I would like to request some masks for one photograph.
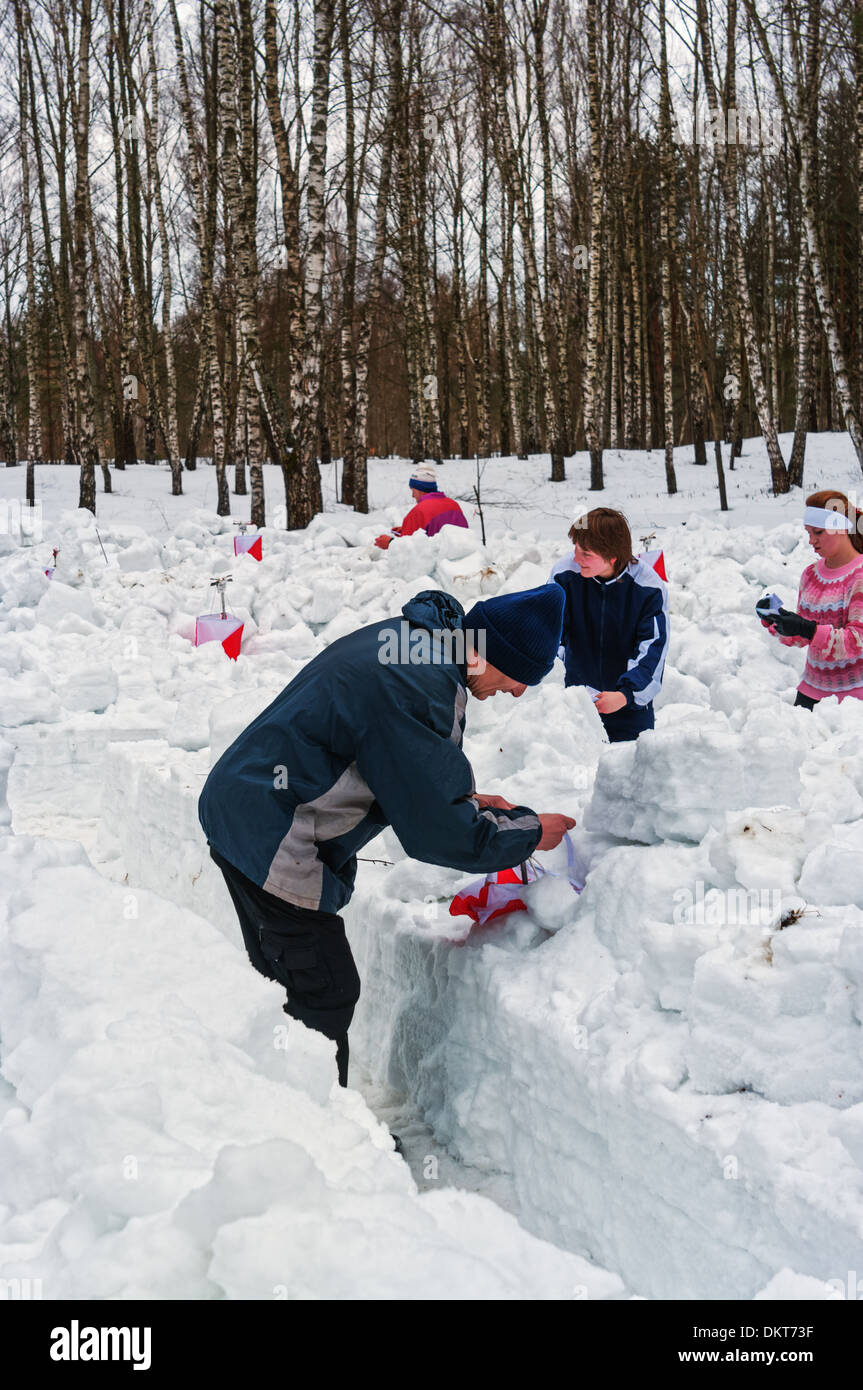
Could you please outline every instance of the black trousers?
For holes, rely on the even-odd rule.
[[[210,846],[210,855],[221,870],[238,916],[246,948],[252,965],[267,978],[276,981],[285,987],[288,996],[283,1008],[287,1014],[335,1041],[339,1084],[347,1086],[349,1051],[347,1034],[360,993],[360,980],[340,916],[297,907],[259,887]]]
[[[819,701],[798,691],[795,700],[795,706],[799,706],[807,709],[811,711]]]

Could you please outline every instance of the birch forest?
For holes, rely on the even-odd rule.
[[[847,430],[863,468],[863,0],[199,0],[5,0],[0,34],[0,461],[27,469],[27,496],[33,500],[39,464],[80,470],[80,506],[94,510],[114,471],[159,463],[168,493],[181,494],[185,470],[215,467],[220,515],[230,514],[231,494],[251,493],[252,522],[266,524],[262,464],[282,468],[287,526],[301,529],[321,510],[321,469],[337,466],[341,501],[366,512],[369,456],[429,459],[546,454],[550,477],[602,490],[605,450],[663,450],[668,491],[675,491],[673,447],[687,444],[720,485],[746,437],[763,436],[773,493],[803,484],[808,432]]]

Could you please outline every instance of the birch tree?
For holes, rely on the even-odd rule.
[[[604,487],[599,415],[601,395],[601,247],[603,202],[602,197],[602,149],[598,60],[600,36],[600,13],[598,0],[586,0],[588,117],[590,136],[590,211],[589,272],[585,364],[583,395],[584,430],[590,459],[590,490],[600,490]]]
[[[24,310],[24,335],[26,368],[28,388],[28,425],[26,454],[28,470],[28,498],[33,486],[32,469],[42,456],[42,444],[41,407],[38,376],[36,326],[37,316],[35,266],[36,258],[31,209],[30,164],[30,143],[28,133],[28,66],[25,60],[26,37],[23,16],[23,0],[16,0],[16,32],[18,51],[18,132],[21,172],[22,217],[24,230],[26,294]],[[7,437],[6,450],[7,461],[14,443],[14,434],[11,441]]]
[[[721,138],[714,143],[714,154],[722,174],[725,216],[729,235],[730,251],[736,282],[736,294],[746,348],[748,370],[754,393],[759,421],[769,460],[774,494],[788,491],[788,474],[781,451],[766,389],[741,237],[738,202],[736,141],[725,143],[725,113],[736,109],[735,55],[737,0],[728,0],[726,84],[723,103],[714,80],[711,36],[705,0],[697,0],[697,16],[702,66],[708,103],[722,127]]]
[[[213,458],[217,476],[217,513],[221,516],[230,516],[230,497],[225,469],[226,447],[226,427],[221,372],[217,349],[216,320],[213,284],[216,220],[215,189],[216,139],[210,121],[206,133],[206,183],[198,147],[197,130],[188,79],[183,40],[175,0],[168,0],[172,21],[179,87],[179,96],[188,149],[188,166],[195,210],[195,228],[200,264],[200,287],[202,338],[201,350],[206,366],[213,426]]]
[[[860,464],[863,469],[863,430],[853,398],[847,361],[828,281],[823,243],[819,225],[816,186],[817,156],[817,103],[822,56],[822,0],[809,0],[806,11],[806,23],[802,43],[791,46],[794,69],[793,85],[794,95],[789,99],[764,25],[752,0],[744,0],[749,20],[770,74],[775,95],[780,106],[798,169],[801,214],[813,288],[826,341],[835,393]],[[789,0],[784,0],[787,20],[793,31],[797,19]]]
[[[660,196],[661,218],[663,351],[663,387],[666,483],[669,496],[677,492],[673,455],[674,441],[672,307],[672,238],[676,220],[674,201],[674,181],[671,118],[671,101],[668,76],[665,0],[659,0],[660,58],[660,122],[659,129],[661,184]]]

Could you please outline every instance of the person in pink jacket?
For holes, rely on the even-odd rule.
[[[805,569],[800,581],[797,611],[770,610],[768,595],[756,607],[763,625],[784,644],[807,648],[806,664],[795,703],[809,709],[826,697],[863,699],[863,516],[843,493],[835,490],[824,490],[807,497],[803,521],[817,560]]]
[[[457,501],[438,492],[435,471],[432,466],[424,464],[416,468],[410,479],[410,488],[416,504],[407,514],[401,526],[393,528],[390,533],[377,536],[375,545],[386,550],[392,539],[410,535],[422,529],[430,536],[434,536],[446,525],[467,527],[468,523]]]

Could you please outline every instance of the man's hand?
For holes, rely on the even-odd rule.
[[[514,804],[500,796],[490,795],[475,793],[474,798],[480,808],[489,807],[499,809],[515,809]]]
[[[375,538],[374,545],[385,550],[389,547],[392,537],[389,535],[384,534]]]
[[[601,714],[611,714],[623,708],[627,703],[627,696],[622,691],[601,691],[594,701],[597,711]]]
[[[565,833],[576,825],[575,818],[560,814],[539,815],[543,834],[536,848],[541,851],[553,849],[561,842]]]

